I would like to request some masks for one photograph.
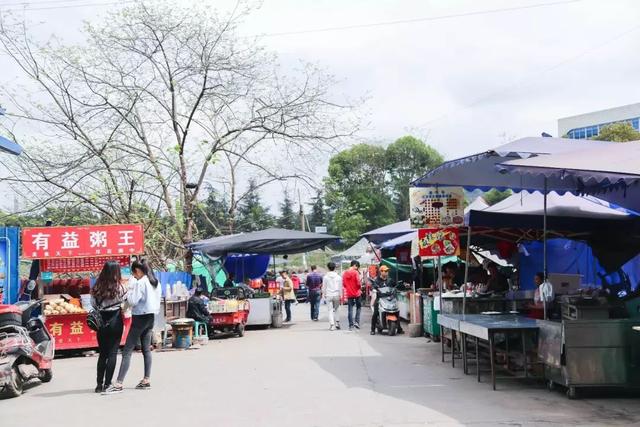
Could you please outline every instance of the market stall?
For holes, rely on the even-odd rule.
[[[614,145],[617,152],[619,145],[594,141],[580,141],[580,146],[574,141],[552,138],[525,138],[487,152],[447,162],[414,182],[418,186],[461,186],[468,190],[511,189],[515,191],[541,191],[536,209],[505,216],[503,212],[482,212],[478,214],[471,213],[466,234],[466,247],[490,245],[491,239],[511,242],[511,249],[527,252],[526,245],[513,245],[528,241],[542,241],[541,265],[543,296],[537,304],[543,307],[544,317],[549,319],[549,333],[540,332],[539,352],[545,365],[545,376],[552,382],[569,386],[568,396],[575,397],[576,372],[585,367],[601,366],[614,360],[616,374],[602,375],[595,381],[593,374],[584,385],[622,384],[620,372],[635,372],[633,358],[628,354],[637,354],[637,343],[618,339],[617,330],[632,331],[633,322],[619,320],[633,318],[633,310],[620,309],[620,296],[627,294],[599,288],[596,280],[582,281],[591,274],[567,275],[554,275],[547,236],[561,237],[588,243],[606,273],[615,271],[640,252],[640,232],[637,219],[632,212],[621,210],[609,204],[602,204],[608,210],[602,215],[594,209],[583,210],[583,206],[575,206],[563,199],[554,207],[554,192],[578,194],[591,187],[608,189],[612,183],[630,189],[637,184],[640,175],[626,174],[625,165],[637,168],[637,162],[633,164],[622,163],[622,170],[627,176],[620,177],[614,161],[607,170],[611,173],[590,169],[581,175],[561,164],[557,164],[543,172],[535,168],[554,158],[567,159],[592,151],[606,153]],[[456,341],[452,335],[452,364],[465,350],[467,339],[463,337],[461,349],[456,349]],[[501,351],[508,371],[509,362],[514,362],[508,347],[510,342],[507,338]],[[438,320],[444,328],[456,329],[446,318],[457,315],[444,313]],[[611,306],[607,311],[592,301],[604,296]],[[493,353],[489,354],[481,347],[480,351],[494,367]],[[591,163],[599,163],[599,156],[589,156]],[[470,316],[463,302],[461,316]],[[484,315],[481,325],[490,323],[488,315]],[[601,316],[590,320],[579,318],[591,315]],[[591,340],[578,338],[592,332]],[[518,285],[529,279],[519,276]],[[629,152],[638,152],[636,147],[630,146]],[[467,298],[469,292],[463,292],[463,301]],[[538,351],[536,344],[527,347]],[[461,326],[457,333],[465,335]],[[595,288],[586,292],[584,286]],[[599,333],[600,329],[607,329],[607,333]],[[585,205],[585,199],[580,199],[580,204]],[[504,165],[517,165],[510,169]],[[496,245],[491,250],[501,250]],[[623,384],[634,384],[628,380]],[[572,322],[586,322],[581,325]],[[464,283],[468,282],[466,273]]]
[[[115,260],[126,270],[130,264],[130,256],[144,253],[144,241],[142,225],[107,225],[103,226],[23,228],[22,233],[22,258],[39,261],[41,283],[43,277],[51,278],[55,275],[97,274],[106,261]],[[90,308],[90,283],[89,276],[81,277],[47,280],[43,287],[45,303],[44,308],[45,324],[54,340],[56,351],[85,349],[97,347],[96,333],[86,325],[87,312]],[[125,318],[123,335],[121,344],[124,344],[131,322],[131,318]]]
[[[218,237],[193,243],[189,247],[192,251],[200,253],[211,259],[234,257],[241,259],[248,255],[255,255],[257,259],[263,260],[264,255],[276,256],[305,252],[324,247],[337,240],[337,236],[299,231],[272,228],[256,232]],[[281,312],[282,308],[279,289],[276,278],[272,277],[267,280],[267,291],[272,298],[257,298],[251,301],[247,322],[251,325],[271,325],[278,328],[281,324]],[[261,292],[258,296],[265,296]]]

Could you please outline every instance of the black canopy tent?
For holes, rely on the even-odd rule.
[[[219,237],[192,243],[189,248],[195,251],[199,251],[213,257],[218,257],[233,253],[269,254],[277,255],[301,253],[324,247],[339,240],[339,236],[275,228],[271,228],[255,232]]]

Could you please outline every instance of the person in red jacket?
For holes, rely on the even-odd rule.
[[[348,313],[349,329],[352,330],[353,328],[360,329],[361,299],[361,280],[359,270],[360,266],[359,262],[354,260],[348,270],[344,272],[342,280],[343,284],[343,288],[347,299],[348,307]],[[353,309],[354,305],[356,308],[355,319],[353,316]]]

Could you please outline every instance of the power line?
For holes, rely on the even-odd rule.
[[[542,3],[506,8],[502,8],[452,14],[428,17],[370,23],[349,25],[314,29],[263,34],[262,37],[274,37],[305,34],[347,30],[408,24],[422,22],[427,22],[482,15],[502,13],[530,9],[570,4],[585,1],[583,0],[564,0],[555,2]]]
[[[46,4],[65,3],[70,3],[82,1],[87,1],[85,0],[47,0],[43,1],[25,1],[10,3],[6,3],[1,5],[2,7],[11,6],[25,6]]]
[[[114,6],[128,4],[137,2],[134,0],[130,0],[126,1],[111,2],[101,3],[89,3],[68,5],[56,6],[37,7],[33,8],[29,7],[21,8],[16,7],[10,8],[4,8],[0,7],[0,10],[9,11],[24,11],[28,12],[32,11],[51,10],[66,9],[86,7]]]

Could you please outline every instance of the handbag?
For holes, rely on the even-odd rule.
[[[101,314],[101,310],[95,309],[88,313],[86,322],[89,328],[97,332],[102,329],[108,327],[116,316],[115,316],[107,322],[104,322]],[[102,308],[104,310],[115,307],[123,303],[119,302]]]

